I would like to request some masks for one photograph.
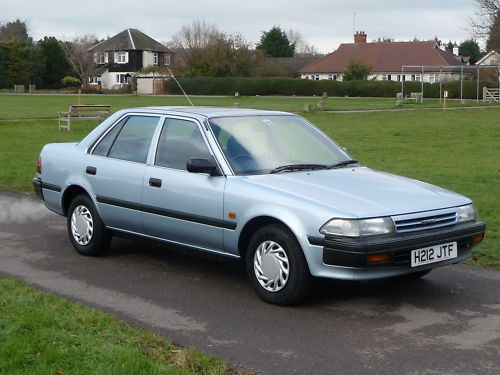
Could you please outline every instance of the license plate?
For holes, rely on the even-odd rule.
[[[457,242],[451,242],[449,243],[441,244],[430,247],[413,250],[411,252],[411,267],[415,267],[419,266],[433,263],[449,259],[457,258]]]

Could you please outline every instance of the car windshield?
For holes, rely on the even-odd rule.
[[[213,118],[208,121],[221,147],[235,174],[240,175],[273,173],[320,169],[342,166],[357,162],[351,159],[339,146],[303,118],[292,115],[273,115],[269,116],[246,116]]]

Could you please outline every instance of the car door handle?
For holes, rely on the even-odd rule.
[[[86,168],[86,173],[92,175],[96,175],[97,168],[96,167],[88,166]]]
[[[149,186],[154,187],[161,187],[162,183],[162,180],[160,179],[154,178],[150,178],[149,181]]]

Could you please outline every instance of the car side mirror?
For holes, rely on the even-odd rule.
[[[221,174],[216,163],[212,160],[205,158],[190,158],[187,162],[186,167],[187,171],[194,173],[204,173],[208,174],[212,176],[220,176]]]

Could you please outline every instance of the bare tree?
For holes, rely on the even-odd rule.
[[[488,38],[491,29],[494,23],[496,18],[500,16],[500,0],[474,0],[477,6],[476,17],[470,20],[470,29],[475,37],[482,38]]]
[[[67,41],[61,42],[61,44],[67,59],[75,73],[77,74],[84,85],[88,84],[89,81],[89,77],[96,75],[98,68],[94,60],[94,54],[89,49],[97,43],[97,38],[91,34],[80,36],[75,38],[71,41]]]
[[[215,24],[209,24],[204,21],[197,20],[188,25],[184,25],[178,33],[173,36],[172,41],[169,45],[169,47],[177,51],[185,60],[188,65],[191,66],[196,63],[205,58],[209,49],[217,44],[219,40],[223,39],[226,36],[222,32],[218,30]]]
[[[303,38],[300,32],[292,29],[289,29],[286,34],[291,44],[295,45],[295,56],[311,56],[318,55],[319,53],[314,45],[306,43]]]

